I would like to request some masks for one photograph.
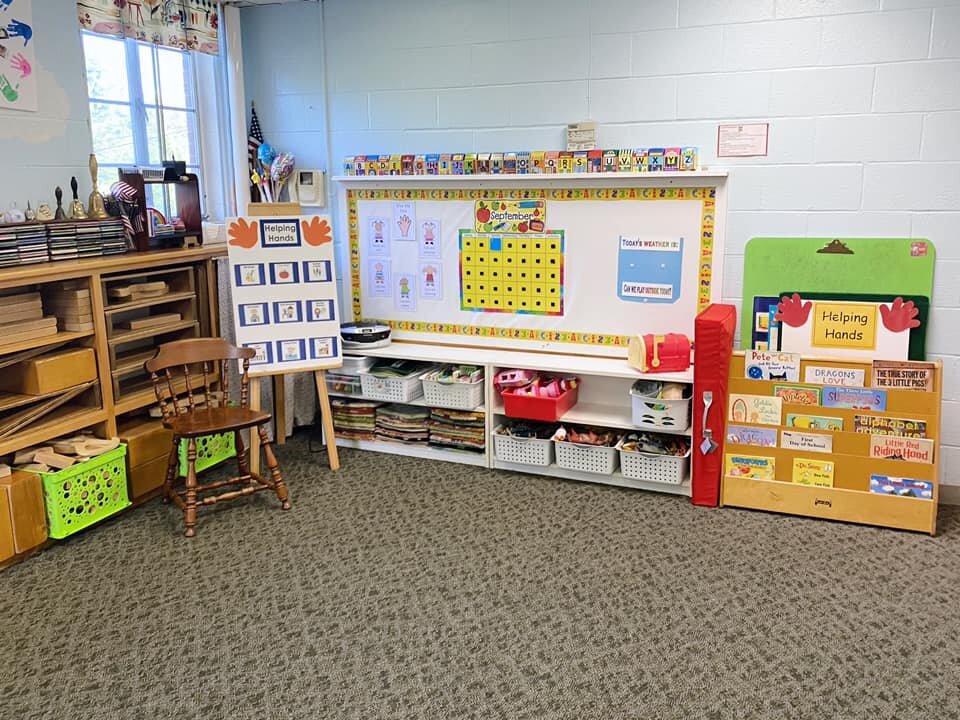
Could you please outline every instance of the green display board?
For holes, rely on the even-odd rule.
[[[741,348],[751,348],[754,298],[766,296],[775,297],[786,288],[802,288],[805,292],[822,294],[899,295],[931,298],[935,256],[934,245],[925,239],[873,238],[834,239],[830,238],[780,238],[758,237],[750,240],[745,248],[741,334]]]

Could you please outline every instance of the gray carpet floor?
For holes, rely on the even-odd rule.
[[[512,718],[643,719],[811,718],[960,718],[960,511],[944,508],[937,537],[734,510],[696,509],[680,498],[356,451],[343,451],[343,471],[333,476],[300,436],[280,451],[294,507],[285,514],[267,494],[202,513],[196,539],[183,539],[179,512],[156,501],[76,536],[0,574],[0,719],[109,719]]]

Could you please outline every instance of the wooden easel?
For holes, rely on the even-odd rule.
[[[338,470],[340,465],[334,430],[332,412],[326,382],[326,370],[321,369],[314,372],[317,388],[318,402],[330,469],[334,471]],[[254,410],[260,410],[260,380],[264,377],[272,377],[274,382],[274,389],[278,386],[283,387],[284,373],[273,373],[257,376],[250,372],[250,408]],[[259,472],[260,454],[260,442],[256,434],[252,433],[249,440],[250,452],[250,465],[253,472]],[[285,415],[274,414],[275,428],[275,442],[286,433],[281,423],[285,423]],[[275,394],[275,406],[279,404]]]
[[[260,378],[265,377],[272,377],[273,385],[275,442],[278,446],[285,444],[286,434],[285,424],[286,412],[286,400],[284,380],[285,373],[272,373],[258,376],[250,372],[250,408],[256,410],[260,410]],[[330,469],[335,472],[340,467],[329,397],[326,382],[326,371],[322,369],[314,371],[317,388],[318,401]],[[299,203],[248,203],[246,215],[265,217],[275,215],[302,215],[302,209]],[[260,441],[252,432],[249,440],[250,452],[250,465],[253,472],[259,472],[260,456]]]

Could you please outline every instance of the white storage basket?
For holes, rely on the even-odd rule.
[[[430,380],[423,377],[422,381],[424,398],[427,405],[431,406],[464,410],[473,410],[482,404],[484,383],[483,379],[470,383],[457,382],[453,383],[443,383],[436,380]]]
[[[618,463],[618,451],[616,447],[586,445],[573,443],[565,441],[555,440],[556,463],[559,467],[597,474],[610,475],[616,471]]]
[[[418,373],[404,378],[388,378],[375,376],[367,373],[360,374],[362,392],[364,399],[403,403],[418,399],[423,396],[423,387]]]
[[[630,390],[632,402],[632,421],[634,426],[641,428],[682,431],[686,430],[689,426],[690,409],[692,389],[692,385],[684,385],[684,398],[679,400],[656,399],[655,394],[660,383],[655,381],[637,381]]]
[[[687,477],[691,453],[689,449],[684,456],[665,455],[623,450],[619,450],[620,455],[621,471],[624,477],[649,482],[678,485]]]
[[[554,460],[554,444],[552,439],[526,438],[519,438],[503,434],[503,426],[499,426],[494,432],[495,455],[497,459],[506,462],[546,467],[552,464]]]

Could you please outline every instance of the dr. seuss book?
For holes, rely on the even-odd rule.
[[[777,443],[777,430],[774,428],[763,428],[733,425],[728,425],[726,429],[726,440],[730,443],[763,447],[776,447]]]
[[[926,422],[922,420],[881,416],[861,415],[854,415],[854,432],[861,433],[920,438],[926,438]]]
[[[812,406],[816,406],[820,405],[821,399],[821,388],[812,386],[788,385],[775,384],[773,387],[773,394],[778,397],[782,398],[784,403],[791,404],[798,404]]]
[[[784,449],[823,453],[830,454],[833,450],[833,437],[829,435],[814,433],[810,433],[786,430],[781,430],[781,447]]]
[[[822,404],[826,407],[834,407],[881,411],[886,410],[887,400],[886,390],[878,390],[871,388],[857,388],[835,387],[825,387],[822,396]]]
[[[871,475],[870,482],[870,493],[884,494],[930,500],[933,496],[933,483],[929,481],[882,475]]]
[[[832,487],[834,480],[834,463],[830,461],[801,458],[793,458],[792,481],[799,484],[823,487]]]
[[[881,459],[900,460],[911,462],[930,464],[933,462],[934,446],[933,440],[918,438],[883,435],[870,435],[870,457]]]
[[[775,351],[771,352],[755,350],[747,350],[744,357],[745,377],[754,380],[780,380],[793,383],[799,382],[799,375],[801,359],[800,354]]]
[[[787,413],[785,425],[788,427],[801,429],[814,430],[843,431],[843,419],[837,417],[814,415],[791,413]]]
[[[725,457],[725,476],[764,480],[775,480],[775,458],[771,457],[731,454],[727,453]]]
[[[873,386],[878,387],[911,390],[932,391],[936,364],[927,362],[915,362],[874,360],[872,368],[873,372]]]
[[[729,394],[729,420],[736,423],[741,423],[745,422],[754,424],[779,425],[782,408],[782,399],[778,397],[735,394]]]

